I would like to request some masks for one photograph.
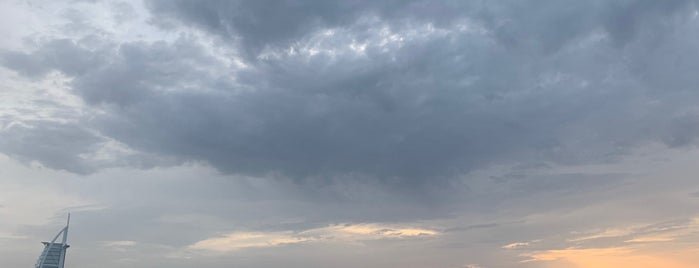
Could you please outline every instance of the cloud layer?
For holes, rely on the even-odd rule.
[[[635,146],[658,142],[677,147],[692,143],[697,133],[697,115],[691,100],[695,99],[697,47],[695,3],[687,0],[664,4],[646,1],[577,3],[573,2],[502,3],[487,5],[464,3],[429,5],[421,1],[373,4],[285,2],[282,6],[253,2],[212,1],[195,5],[187,1],[149,1],[150,21],[166,32],[187,26],[181,36],[168,41],[124,42],[104,36],[38,40],[29,51],[3,51],[3,65],[33,80],[56,70],[68,79],[67,87],[87,104],[90,114],[77,120],[79,125],[136,151],[186,161],[204,161],[224,172],[262,176],[274,174],[296,178],[350,176],[419,185],[425,181],[452,177],[492,163],[550,161],[575,164],[593,161],[607,161]],[[82,173],[100,168],[78,159],[77,155],[94,149],[101,138],[83,138],[76,133],[62,138],[68,142],[54,154],[32,154],[39,149],[32,144],[4,145],[6,153],[36,160],[47,166]],[[73,125],[58,126],[37,121],[27,122],[37,135],[61,135],[59,131],[76,131]],[[9,140],[30,130],[12,126],[1,132]]]

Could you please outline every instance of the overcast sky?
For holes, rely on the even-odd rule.
[[[62,228],[68,212],[72,213],[67,268],[304,267],[378,267],[453,268],[531,267],[697,267],[699,256],[699,0],[677,0],[395,1],[187,0],[0,0],[0,267],[32,267],[42,249],[41,241],[49,240]]]

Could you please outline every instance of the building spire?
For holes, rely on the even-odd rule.
[[[67,240],[68,232],[70,221],[70,213],[68,213],[67,222],[66,226],[65,227],[63,232],[63,236],[62,243],[64,246],[67,245]]]

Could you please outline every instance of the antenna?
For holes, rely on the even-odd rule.
[[[65,246],[67,243],[67,238],[68,232],[70,221],[70,213],[68,213],[67,223],[65,228],[64,229],[62,243]]]

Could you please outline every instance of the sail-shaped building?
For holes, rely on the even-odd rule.
[[[51,242],[42,242],[44,245],[44,249],[36,263],[35,268],[64,268],[66,253],[68,247],[67,240],[68,232],[70,221],[70,215],[69,213],[67,223],[65,227],[57,234]],[[58,240],[60,236],[63,239]]]

